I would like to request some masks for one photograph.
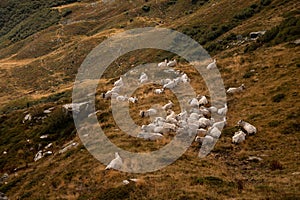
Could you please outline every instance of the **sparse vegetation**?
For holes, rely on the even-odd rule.
[[[147,6],[145,4],[142,8],[143,11],[148,12],[150,11],[150,6]]]
[[[283,168],[282,164],[278,161],[277,160],[273,160],[272,162],[271,160],[270,166],[271,170],[282,170]]]
[[[272,0],[261,0],[260,3],[262,6],[269,6],[267,5],[271,4]]]
[[[112,188],[105,191],[96,198],[100,200],[118,199],[128,199],[130,197],[130,193],[134,192],[134,188],[135,188],[134,184],[131,184],[127,186],[120,186],[116,188]]]
[[[272,97],[272,101],[274,102],[278,102],[277,103],[282,101],[285,97],[285,94],[279,93],[281,94],[278,94]]]
[[[252,4],[251,6],[246,8],[239,13],[234,16],[234,18],[241,20],[243,20],[247,19],[251,17],[256,13],[259,12],[259,8],[257,4]]]
[[[289,16],[289,17],[284,20],[283,20],[281,24],[277,26],[275,26],[270,29],[261,37],[254,43],[249,46],[245,49],[245,52],[250,52],[255,50],[261,46],[265,44],[269,46],[270,46],[286,42],[289,42],[295,40],[300,37],[300,17],[293,16]]]
[[[247,79],[248,78],[252,78],[250,77],[254,76],[254,72],[250,71],[246,72],[243,76],[243,78]]]
[[[177,0],[168,0],[167,4],[169,5],[173,5],[176,4]]]
[[[57,10],[51,10],[52,7],[58,6],[78,1],[76,0],[67,0],[53,1],[55,0],[48,1],[44,0],[40,1],[32,1],[28,0],[20,2],[14,0],[10,0],[5,3],[4,2],[2,7],[0,4],[0,37],[4,36],[13,42],[19,41],[58,22],[60,18],[60,15]]]
[[[276,120],[272,121],[271,121],[267,124],[271,127],[276,127],[280,125],[280,121]]]

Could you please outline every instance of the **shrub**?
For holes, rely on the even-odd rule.
[[[222,45],[221,45],[217,43],[213,43],[215,42],[211,43],[207,46],[206,45],[206,50],[211,53],[213,53],[214,52],[222,49]]]
[[[278,94],[272,97],[272,101],[277,103],[281,101],[285,98],[285,94],[279,93],[281,94]]]
[[[100,193],[100,195],[96,198],[100,200],[117,199],[128,199],[130,197],[130,193],[134,192],[136,187],[135,186],[134,184],[129,184],[127,185],[123,185],[115,188],[111,188],[106,190],[105,191]]]
[[[229,33],[231,34],[224,39],[227,41],[229,41],[236,40],[237,36],[237,35],[233,33]]]
[[[244,53],[255,51],[257,49],[261,46],[261,44],[257,42],[255,42],[251,44],[246,46],[244,50]]]
[[[56,179],[52,179],[51,182],[52,187],[55,189],[57,189],[61,183],[61,180],[57,178]]]
[[[220,178],[212,176],[207,176],[209,177],[205,177],[205,182],[209,184],[210,185],[216,186],[220,186],[222,185],[224,181]]]
[[[5,184],[0,187],[0,191],[4,193],[6,193],[10,190],[17,186],[25,177],[26,173],[25,175],[22,175],[13,179],[14,180],[9,181],[8,184]]]
[[[26,97],[22,97],[24,98],[17,99],[10,102],[5,106],[0,109],[0,114],[3,114],[8,113],[14,110],[23,109],[27,107],[29,107],[29,99]]]
[[[254,76],[254,72],[249,71],[247,72],[243,75],[243,78],[249,78],[253,76]]]
[[[289,18],[300,14],[300,10],[296,9],[297,10],[293,10],[289,12],[284,13],[283,16],[285,18]]]
[[[252,121],[253,120],[262,118],[263,115],[260,113],[256,114],[253,114],[248,117],[248,120]]]
[[[148,12],[150,11],[150,6],[147,6],[145,4],[142,8],[143,11]]]
[[[168,5],[172,5],[176,4],[177,0],[169,0],[167,3]]]
[[[270,0],[261,0],[260,3],[262,6],[266,6],[270,4],[271,4],[272,1]]]
[[[265,33],[262,37],[258,39],[258,42],[261,44],[265,43],[269,43],[272,45],[290,41],[297,39],[300,37],[300,17],[289,17],[281,22],[281,24],[272,28]]]
[[[291,122],[293,123],[289,123],[283,130],[282,128],[282,134],[290,134],[299,133],[300,131],[300,124],[296,122]]]
[[[247,19],[251,17],[255,14],[255,9],[251,7],[248,7],[246,8],[240,12],[235,15],[234,18],[241,20]]]
[[[268,123],[269,127],[275,127],[279,126],[280,122],[281,121],[275,120],[273,121],[271,121]]]
[[[258,5],[257,4],[253,4],[249,7],[253,9],[259,8],[258,7]]]
[[[68,172],[65,174],[63,176],[64,181],[69,182],[71,181],[74,176],[75,172],[73,171],[69,172]]]
[[[5,35],[9,38],[14,42],[27,37],[32,34],[36,33],[38,31],[46,28],[55,23],[60,19],[60,15],[58,11],[50,8],[78,1],[79,0],[41,0],[37,1],[25,0],[21,1],[15,0],[7,1],[6,6],[0,8],[0,37]]]
[[[208,0],[191,0],[191,3],[194,4],[204,5],[207,1],[208,3]]]
[[[266,43],[272,40],[276,37],[279,32],[279,27],[277,26],[275,27],[274,27],[267,31],[263,36],[264,37],[262,37],[258,40],[263,43]]]
[[[290,120],[288,119],[294,119],[299,117],[300,113],[300,112],[291,112],[293,113],[289,113],[286,118],[286,119]]]
[[[273,170],[282,170],[283,169],[283,165],[278,161],[277,160],[273,160],[270,164],[270,169]]]
[[[24,39],[33,34],[39,31],[47,28],[52,25],[57,23],[60,19],[60,15],[58,11],[56,10],[52,10],[49,8],[45,8],[38,11],[30,16],[15,27],[11,30],[8,36],[9,39],[14,42]]]
[[[28,192],[26,192],[21,195],[20,198],[21,199],[29,198],[32,194],[32,192],[30,191]]]
[[[64,17],[65,17],[71,14],[72,12],[72,10],[68,9],[64,10],[63,9],[61,16]]]
[[[54,110],[50,116],[48,117],[47,122],[48,127],[48,131],[53,132],[54,132],[59,129],[65,126],[67,122],[71,120],[71,117],[64,112],[62,108],[61,108]]]

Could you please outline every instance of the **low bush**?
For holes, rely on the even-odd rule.
[[[300,131],[300,124],[296,122],[292,122],[290,123],[285,127],[283,128],[281,133],[284,134],[292,134],[299,133]]]
[[[251,6],[246,8],[240,12],[235,15],[234,18],[239,20],[243,20],[247,19],[251,17],[257,12],[256,8],[257,8],[256,4],[252,5]]]
[[[173,5],[177,3],[177,0],[170,0],[166,3],[169,5]]]
[[[261,44],[271,42],[271,45],[280,44],[278,43],[286,42],[298,39],[300,36],[300,17],[289,17],[282,21],[280,25],[274,27],[269,30],[260,38],[258,40]]]
[[[51,8],[53,7],[67,4],[79,1],[77,0],[41,0],[37,1],[27,0],[20,1],[16,0],[11,0],[4,4],[2,4],[6,6],[0,6],[0,37],[6,35],[13,42],[15,42],[25,38],[58,22],[61,17],[58,11]],[[68,10],[68,12],[63,14],[70,14]]]
[[[276,120],[272,121],[271,121],[268,123],[269,127],[278,127],[280,125],[280,121]]]
[[[283,165],[278,161],[276,160],[272,160],[274,161],[271,161],[270,165],[270,169],[273,170],[282,170],[283,169]]]
[[[278,94],[272,97],[272,101],[277,103],[282,101],[285,97],[285,94],[279,93],[281,94]]]
[[[97,198],[97,199],[101,200],[118,199],[128,199],[130,197],[130,193],[134,192],[135,188],[136,188],[134,184],[127,184],[129,185],[118,186],[120,187],[112,188],[108,189],[102,192],[101,193]]]
[[[11,41],[15,42],[24,39],[33,34],[37,32],[47,28],[54,24],[56,24],[60,19],[60,13],[56,10],[52,10],[49,8],[45,8],[38,11],[30,16],[24,20],[10,31],[8,37]]]
[[[150,6],[147,6],[145,4],[142,8],[143,11],[148,12],[150,11]]]
[[[68,9],[64,9],[66,10],[63,10],[61,15],[62,17],[66,17],[72,13],[72,10]]]
[[[271,4],[272,1],[270,0],[261,0],[260,3],[260,5],[265,6],[269,6],[267,5]]]
[[[243,75],[243,78],[247,79],[248,78],[252,78],[250,77],[254,76],[254,72],[248,71]]]
[[[273,27],[269,30],[261,37],[257,39],[257,41],[246,47],[244,51],[246,52],[250,52],[255,50],[265,44],[268,46],[276,45],[281,43],[288,42],[298,39],[300,36],[300,17],[295,17],[297,13],[293,12],[294,13],[288,15],[289,17],[284,20],[280,23],[280,25]],[[293,14],[295,16],[290,16]]]

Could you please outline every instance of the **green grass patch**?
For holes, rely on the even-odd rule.
[[[260,11],[260,10],[257,4],[252,4],[251,6],[244,9],[235,15],[234,18],[239,20],[243,20],[247,19],[251,17],[256,13]]]
[[[275,120],[268,122],[268,126],[271,127],[278,127],[280,125],[280,121],[276,120]]]
[[[243,76],[243,78],[247,79],[252,77],[253,75],[254,77],[254,72],[250,71],[247,71]]]
[[[16,42],[25,38],[58,22],[61,17],[70,14],[65,12],[61,15],[58,10],[50,9],[53,7],[67,4],[77,2],[77,0],[40,0],[33,0],[35,1],[27,0],[19,1],[15,0],[11,0],[3,4],[3,6],[0,6],[0,37],[4,36],[12,42]],[[1,42],[1,39],[0,44],[3,40],[3,37]]]

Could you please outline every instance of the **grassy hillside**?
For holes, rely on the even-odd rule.
[[[299,144],[300,136],[299,69],[300,63],[299,50],[300,29],[299,2],[294,0],[254,0],[248,1],[210,0],[159,0],[113,1],[107,2],[87,0],[75,1],[21,1],[7,0],[0,3],[0,177],[5,173],[9,173],[9,178],[0,182],[0,192],[4,193],[11,199],[300,199],[300,178]],[[186,153],[175,162],[162,170],[143,174],[131,174],[112,170],[108,172],[83,146],[77,134],[72,117],[62,110],[62,104],[71,103],[72,85],[79,67],[89,52],[109,36],[129,29],[148,26],[170,28],[188,35],[205,47],[213,58],[217,58],[217,64],[226,88],[246,84],[246,90],[240,94],[227,96],[229,110],[227,115],[228,123],[214,149],[207,157],[201,160],[197,157],[200,146],[194,142]],[[115,80],[133,66],[144,63],[161,61],[166,58],[177,58],[180,64],[175,68],[187,73],[197,93],[209,95],[205,84],[192,67],[177,56],[167,52],[147,50],[130,52],[112,63],[99,82],[96,99],[97,116],[99,123],[110,140],[119,146],[132,152],[153,151],[169,143],[173,136],[172,133],[162,141],[146,141],[131,137],[119,130],[113,119],[109,101],[101,98],[101,93],[112,88]],[[156,85],[147,85],[138,89],[134,94],[140,98],[139,103],[130,106],[130,114],[135,122],[140,125],[147,123],[149,119],[141,119],[138,115],[140,110],[150,108],[152,104],[166,104],[169,98],[176,102],[175,95],[168,91],[163,97],[152,93]],[[244,143],[237,145],[231,144],[231,137],[237,129],[236,124],[241,118],[257,126],[258,131],[257,135],[248,137]],[[54,144],[49,149],[55,153],[34,162],[33,158],[37,152],[50,143]],[[249,39],[249,32],[266,31],[264,35],[255,40]],[[58,152],[71,141],[79,144],[62,153]],[[122,181],[131,178],[139,178],[140,182],[123,185]],[[23,123],[24,118],[29,112],[33,119]],[[250,160],[251,155],[263,160]],[[43,113],[48,109],[52,110],[50,114]],[[48,135],[47,139],[39,138],[44,135]],[[174,110],[179,111],[178,102]]]

